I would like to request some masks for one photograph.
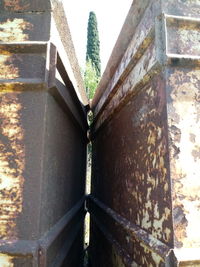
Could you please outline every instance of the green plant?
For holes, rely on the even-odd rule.
[[[95,91],[99,82],[99,78],[96,72],[96,70],[93,64],[92,63],[91,59],[90,59],[86,61],[86,66],[84,76],[84,82],[87,94],[89,99],[92,99],[95,93]]]
[[[100,45],[98,29],[97,20],[96,16],[94,12],[90,12],[89,15],[87,33],[87,44],[86,61],[87,63],[90,59],[92,63],[92,64],[96,71],[97,77],[100,77],[101,75],[101,69],[100,50]]]

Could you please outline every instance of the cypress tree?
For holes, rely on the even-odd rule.
[[[97,20],[96,16],[94,12],[90,12],[88,21],[87,36],[87,44],[86,61],[92,60],[91,61],[91,62],[96,71],[97,77],[100,78],[101,74],[101,70],[100,51],[100,46],[99,35],[98,31]]]

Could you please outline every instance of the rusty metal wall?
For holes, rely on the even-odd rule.
[[[65,33],[68,38],[67,48],[59,36],[59,26],[56,21],[58,14],[64,16],[64,12],[60,2],[55,9],[56,1],[37,1],[19,0],[15,1],[1,0],[0,5],[0,140],[0,266],[9,267],[20,266],[49,266],[81,266],[83,251],[83,224],[84,216],[86,152],[87,138],[86,140],[87,124],[85,108],[87,101],[82,88],[81,79],[75,67],[77,60],[69,58],[73,50],[67,25],[65,23]],[[66,53],[70,49],[70,53]]]
[[[131,266],[200,266],[200,199],[199,195],[200,185],[200,143],[199,134],[200,126],[199,122],[200,106],[199,102],[200,90],[200,2],[196,0],[163,0],[145,1],[134,0],[126,21],[92,104],[94,115],[94,121],[91,134],[93,143],[92,192],[87,203],[91,216],[90,259],[92,267]]]

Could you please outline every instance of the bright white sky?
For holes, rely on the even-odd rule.
[[[100,53],[101,59],[102,73],[103,73],[112,51],[123,24],[128,13],[130,7],[133,0],[63,0],[67,17],[75,48],[79,63],[83,69],[85,64],[85,60],[87,37],[87,26],[89,14],[90,11],[94,11],[97,17],[99,34],[100,38]]]

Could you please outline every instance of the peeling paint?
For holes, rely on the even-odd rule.
[[[3,267],[14,267],[14,265],[12,261],[13,257],[9,256],[5,254],[0,254],[0,266]]]
[[[129,102],[123,106],[119,113],[115,113],[111,120],[103,127],[96,137],[94,144],[99,158],[94,158],[98,169],[97,178],[99,175],[98,185],[94,179],[95,192],[104,202],[117,212],[128,220],[127,225],[135,224],[141,231],[137,229],[137,236],[144,236],[144,242],[139,241],[133,234],[129,232],[129,237],[115,225],[114,230],[111,229],[120,240],[124,247],[126,247],[133,260],[137,262],[139,266],[162,266],[167,255],[163,252],[163,247],[160,243],[172,246],[173,242],[172,216],[171,201],[171,189],[169,173],[169,167],[167,131],[167,117],[165,87],[165,81],[161,75],[154,75],[137,94],[133,96]],[[133,90],[130,86],[128,90]],[[100,168],[98,164],[102,164]],[[144,234],[144,232],[151,235]]]
[[[199,137],[200,127],[199,123],[200,119],[200,106],[199,102],[200,92],[199,88],[200,74],[200,70],[197,69],[192,71],[185,69],[173,69],[169,74],[169,84],[170,88],[169,97],[171,99],[168,105],[169,107],[169,118],[170,140],[171,144],[170,148],[171,160],[171,174],[173,181],[174,220],[175,225],[176,245],[178,247],[189,247],[191,248],[200,246],[200,233],[195,229],[199,229],[200,215],[200,198],[199,194],[200,190],[200,181],[199,177],[200,169],[200,159],[199,155],[200,147],[200,135]],[[176,133],[172,128],[176,128],[180,134],[178,138]],[[178,149],[178,154],[174,151]],[[175,117],[174,114],[178,114]],[[175,119],[177,116],[178,120]]]
[[[168,46],[167,53],[183,55],[199,56],[200,54],[200,47],[199,43],[200,37],[200,21],[186,20],[184,20],[184,17],[178,17],[168,16],[167,18],[166,16],[167,28],[167,44]],[[176,40],[176,42],[171,42],[172,39]]]
[[[200,233],[199,229],[200,217],[200,115],[200,42],[200,0],[161,0],[157,1],[149,1],[149,6],[143,15],[151,14],[150,18],[141,16],[136,30],[134,29],[132,41],[126,46],[120,62],[112,62],[112,56],[107,67],[106,73],[99,87],[99,92],[92,106],[94,113],[94,121],[92,131],[94,153],[93,158],[93,164],[92,197],[106,206],[104,211],[92,212],[106,228],[138,266],[200,266],[199,248],[200,244]],[[119,38],[112,55],[124,44],[120,39],[123,34]],[[121,266],[120,253],[114,260],[114,266]],[[139,5],[143,7],[144,1],[135,0],[132,7]],[[156,3],[159,11],[150,13],[153,9],[151,3]],[[128,16],[136,17],[140,15],[131,11]],[[98,238],[99,248],[105,239]],[[91,236],[97,232],[91,230]],[[110,212],[110,217],[105,215]],[[122,261],[126,258],[123,254]]]
[[[7,19],[7,21],[0,23],[0,41],[7,42],[17,42],[28,41],[29,39],[29,34],[25,31],[29,31],[32,29],[33,25],[29,22],[28,23],[25,19],[19,18],[16,18],[12,19]]]

